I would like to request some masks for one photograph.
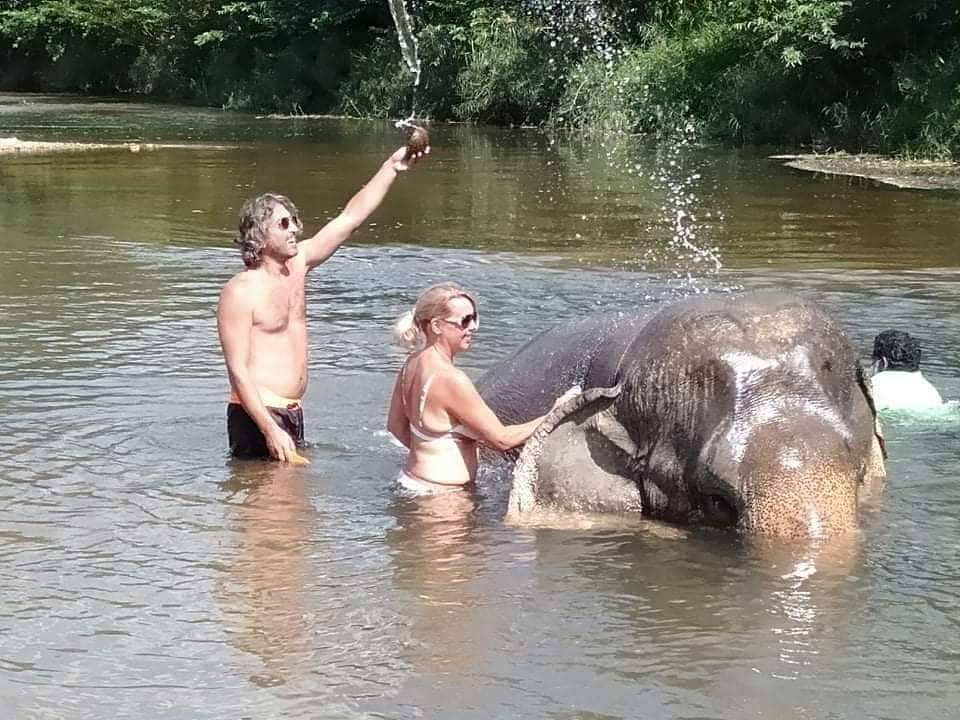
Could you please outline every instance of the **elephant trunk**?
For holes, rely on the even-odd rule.
[[[814,539],[854,531],[857,526],[857,495],[855,481],[851,480],[846,469],[828,465],[808,469],[802,476],[752,478],[749,489],[744,492],[744,510],[739,523],[746,533]]]
[[[740,468],[738,487],[741,503],[740,527],[747,533],[785,537],[819,538],[850,532],[857,528],[858,490],[863,468],[844,429],[828,423],[812,421],[803,427],[803,432],[797,432],[796,427],[769,427],[755,435],[755,440],[748,444]]]

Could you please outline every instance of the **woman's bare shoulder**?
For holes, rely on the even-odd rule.
[[[455,393],[461,393],[475,390],[473,382],[463,370],[454,366],[448,365],[440,369],[435,374],[436,379],[433,384],[437,386],[438,380],[442,389]]]

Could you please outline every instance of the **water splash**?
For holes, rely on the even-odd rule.
[[[594,139],[601,157],[612,172],[614,193],[653,200],[653,207],[643,211],[635,233],[628,233],[633,245],[633,256],[617,263],[623,266],[653,273],[661,280],[667,280],[667,291],[658,296],[679,297],[710,292],[736,290],[739,286],[720,276],[724,265],[720,249],[713,240],[725,221],[723,209],[716,204],[715,185],[711,187],[708,163],[699,153],[696,128],[689,124],[652,138],[612,133]]]
[[[536,19],[543,27],[551,50],[561,56],[550,59],[551,64],[566,67],[568,62],[589,53],[612,64],[614,60],[623,50],[616,28],[623,27],[623,19],[615,10],[603,6],[599,0],[524,0],[523,5],[528,16]]]
[[[703,177],[695,161],[691,161],[690,154],[696,143],[696,131],[693,125],[688,123],[659,138],[655,169],[650,180],[665,196],[659,219],[668,227],[667,249],[674,259],[673,275],[683,287],[692,292],[706,292],[697,279],[702,275],[718,275],[723,266],[718,248],[704,241],[699,236],[709,228],[705,220],[723,220],[722,212],[717,216],[705,210],[706,219],[700,217],[701,200],[698,195],[698,189]]]
[[[413,25],[404,0],[388,0],[389,7],[397,30],[401,52],[404,62],[408,69],[414,76],[414,88],[419,86],[421,70],[418,54],[418,43],[413,30]]]
[[[698,131],[683,108],[656,108],[654,112],[660,121],[652,168],[648,157],[638,158],[638,153],[647,153],[637,145],[636,138],[624,133],[595,134],[609,167],[623,172],[634,179],[636,193],[645,194],[651,191],[662,199],[655,215],[643,229],[649,239],[637,251],[637,256],[625,264],[671,273],[671,294],[682,295],[705,292],[716,285],[717,276],[723,266],[719,249],[707,240],[713,223],[723,223],[723,213],[709,209],[700,197],[703,181],[702,165],[696,157]],[[625,79],[617,76],[618,59],[626,52],[620,33],[627,23],[625,15],[598,0],[522,0],[526,13],[541,25],[552,55],[551,64],[558,69],[592,58],[601,61],[606,76],[624,93]]]
[[[421,126],[414,122],[415,118],[415,111],[412,110],[409,116],[405,118],[399,119],[394,122],[394,127],[399,129],[402,128],[406,128],[412,130]]]
[[[418,53],[418,42],[413,31],[413,24],[404,0],[387,0],[396,27],[402,58],[408,70],[414,75],[412,108],[410,114],[406,119],[398,120],[395,124],[396,128],[407,127],[412,128],[417,126],[413,123],[416,112],[416,91],[420,84],[421,68]]]

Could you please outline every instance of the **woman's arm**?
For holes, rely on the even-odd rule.
[[[476,433],[482,442],[492,448],[502,452],[521,445],[530,437],[545,417],[540,416],[524,423],[504,426],[482,398],[469,378],[461,370],[451,374],[447,374],[435,381],[431,388],[435,398],[441,402],[447,414],[457,419]]]
[[[409,449],[411,443],[409,425],[409,421],[406,415],[402,394],[403,390],[401,381],[403,374],[402,372],[397,375],[392,395],[388,416],[387,427],[390,433],[400,442]]]

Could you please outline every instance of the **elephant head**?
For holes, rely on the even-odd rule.
[[[591,379],[609,378],[610,359],[600,347],[584,382],[587,392],[555,410],[528,444],[515,467],[510,509],[515,515],[546,507],[608,512],[637,512],[677,522],[734,526],[749,534],[815,538],[848,531],[857,526],[858,502],[884,475],[883,444],[867,381],[845,334],[816,305],[798,298],[760,295],[733,299],[700,298],[683,301],[654,315],[616,355],[615,386],[599,391]]]

